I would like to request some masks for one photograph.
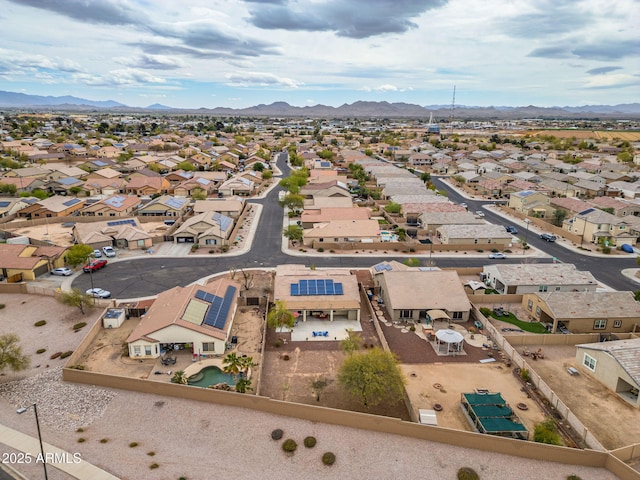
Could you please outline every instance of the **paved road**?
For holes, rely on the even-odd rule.
[[[94,286],[110,290],[115,298],[132,298],[153,295],[178,285],[185,286],[203,277],[234,268],[271,267],[287,263],[314,265],[318,267],[368,267],[380,261],[394,259],[402,261],[407,257],[376,257],[361,255],[346,257],[311,255],[306,257],[282,253],[282,233],[283,211],[277,202],[278,188],[274,188],[264,199],[250,201],[264,206],[251,249],[247,254],[231,257],[227,256],[162,258],[149,256],[111,264],[106,268],[92,274]],[[598,280],[615,289],[622,290],[634,290],[638,287],[620,273],[621,269],[635,267],[635,257],[618,257],[602,258],[585,256],[556,244],[543,241],[534,232],[519,232],[520,237],[527,235],[527,242],[563,262],[575,264],[579,270],[590,270]],[[440,267],[481,267],[489,261],[483,257],[433,258]],[[440,179],[434,177],[439,189],[446,189],[453,202],[466,202],[470,211],[475,211],[492,202],[466,199]],[[91,274],[82,274],[73,281],[72,286],[83,291],[91,287]],[[277,164],[285,178],[291,171],[287,164],[287,153],[281,153],[278,157]],[[499,225],[505,224],[505,219],[485,208],[486,220]],[[551,258],[527,258],[526,262],[551,263]],[[515,254],[501,263],[522,263],[522,259]]]

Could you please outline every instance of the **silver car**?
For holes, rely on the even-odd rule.
[[[110,292],[100,288],[93,288],[86,291],[86,294],[95,298],[108,298],[112,297]]]
[[[52,275],[69,276],[73,274],[73,272],[70,268],[66,267],[62,267],[51,270],[50,273]]]

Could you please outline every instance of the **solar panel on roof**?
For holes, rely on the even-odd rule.
[[[293,296],[299,296],[300,294],[299,285],[297,284],[290,284],[290,295]]]
[[[128,224],[132,226],[136,226],[136,221],[133,219],[125,219],[127,220],[123,220],[111,221],[107,222],[107,226],[115,226]]]
[[[329,295],[343,295],[343,290],[342,283],[336,283],[331,279],[314,279],[310,280],[299,280],[299,283],[290,283],[290,290],[291,296]]]
[[[166,205],[172,208],[177,209],[181,209],[184,204],[186,200],[181,200],[174,198],[170,198],[165,201]]]
[[[387,271],[391,271],[392,269],[392,267],[390,265],[381,263],[382,264],[375,265],[374,268],[376,272]]]
[[[590,208],[584,211],[579,213],[579,215],[586,215],[595,211],[595,209],[594,208]]]
[[[342,283],[334,283],[334,291],[335,295],[342,295],[344,294],[343,290],[343,286]]]
[[[80,202],[81,202],[81,200],[76,198],[74,198],[63,202],[64,207],[65,206],[72,206]]]
[[[227,317],[237,290],[235,286],[229,286],[223,298],[217,296],[213,296],[214,298],[210,306],[203,322],[203,324],[214,327],[214,328],[223,329],[226,323]]]
[[[4,208],[10,205],[11,203],[12,202],[5,201],[1,201],[0,204],[0,208]]]

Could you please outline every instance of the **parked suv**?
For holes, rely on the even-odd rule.
[[[540,238],[548,242],[555,242],[557,238],[557,237],[551,234],[545,233],[544,233],[540,235]]]
[[[108,257],[115,257],[116,255],[116,253],[114,249],[110,246],[106,246],[102,249],[103,251],[105,256]]]
[[[518,232],[518,231],[515,226],[505,226],[506,231],[511,234],[517,234]]]
[[[100,260],[94,260],[89,263],[83,267],[83,271],[86,273],[93,272],[98,270],[106,266],[107,264],[107,260],[102,259]]]

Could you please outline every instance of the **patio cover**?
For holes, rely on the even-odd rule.
[[[441,329],[436,331],[435,335],[438,340],[449,344],[454,343],[458,343],[462,342],[464,338],[462,334],[454,330],[448,329]]]
[[[443,310],[435,309],[433,310],[429,310],[427,313],[432,320],[441,319],[445,319],[449,320],[451,319],[449,315],[445,312]]]

